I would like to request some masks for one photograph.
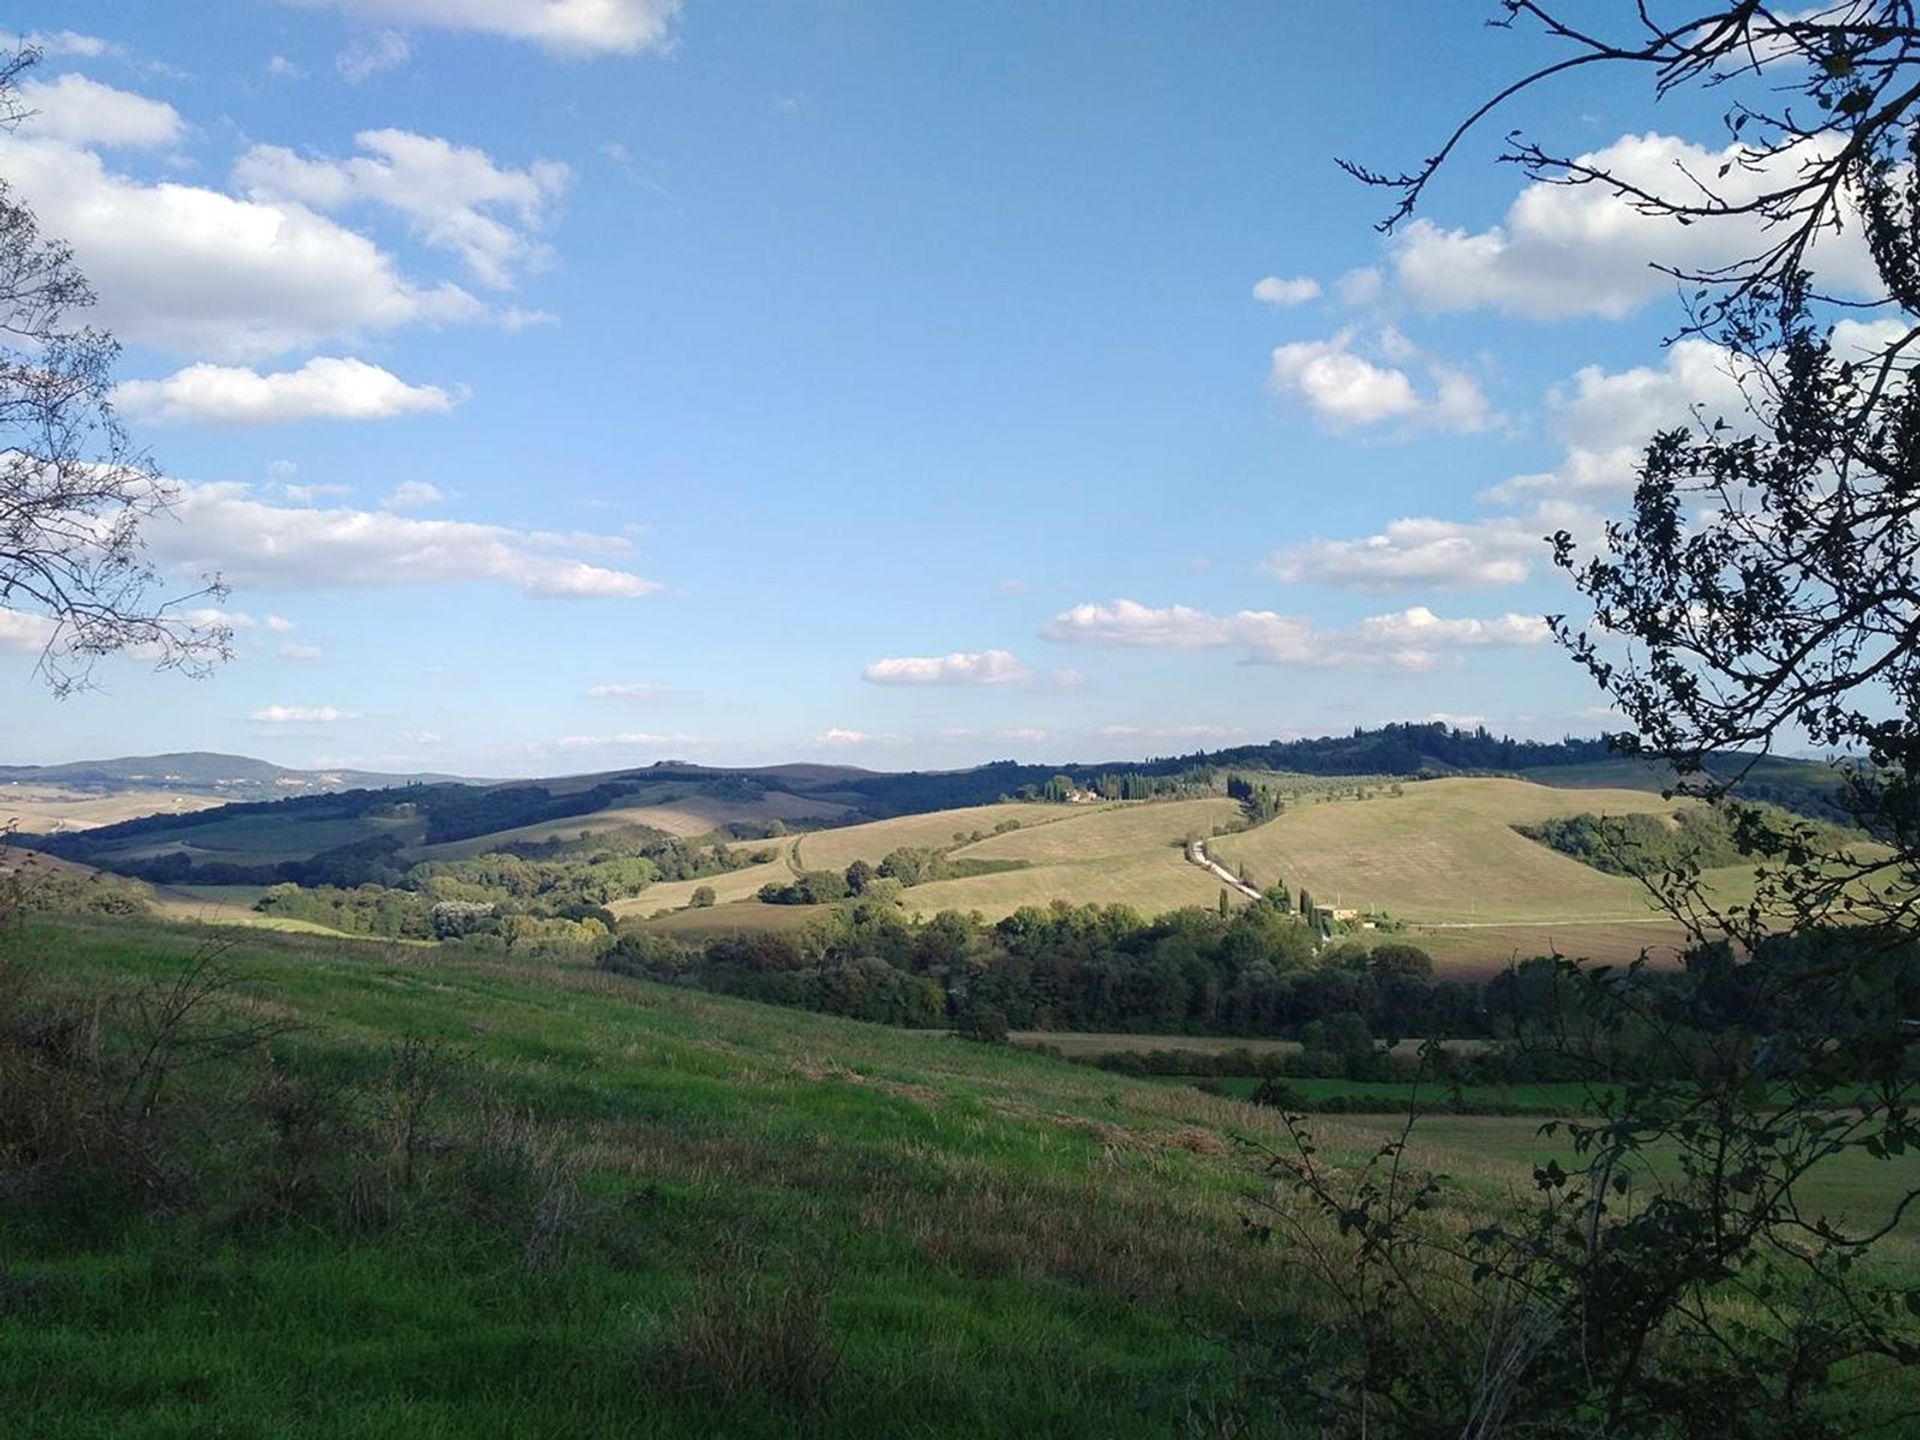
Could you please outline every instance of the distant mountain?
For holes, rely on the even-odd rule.
[[[415,783],[453,782],[462,777],[433,773],[395,774],[348,769],[298,770],[247,757],[208,752],[182,752],[81,761],[45,766],[0,766],[0,784],[39,784],[108,794],[128,790],[162,789],[216,795],[237,800],[261,800],[362,789],[390,788]]]

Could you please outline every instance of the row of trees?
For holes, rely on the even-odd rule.
[[[1282,907],[1263,900],[1226,915],[1194,908],[1149,921],[1127,907],[1028,907],[992,925],[952,911],[917,922],[887,903],[857,903],[811,919],[795,931],[720,938],[692,947],[644,931],[625,934],[603,960],[612,968],[778,1003],[798,1003],[795,976],[846,963],[872,961],[936,988],[942,1001],[926,1020],[903,1020],[890,999],[837,1012],[896,1023],[958,1024],[987,1011],[1015,1029],[1108,1030],[1154,1033],[1288,1035],[1317,1019],[1354,1012],[1379,1034],[1484,1033],[1477,986],[1434,978],[1430,959],[1414,946],[1345,944],[1317,953],[1315,936]]]

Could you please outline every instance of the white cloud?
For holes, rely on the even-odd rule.
[[[0,650],[18,653],[38,653],[44,650],[54,637],[57,629],[53,621],[41,615],[0,606]]]
[[[288,632],[295,628],[292,622],[278,615],[270,614],[266,617],[264,624],[268,630],[278,633]]]
[[[1076,669],[1062,668],[1051,671],[1050,680],[1055,689],[1077,689],[1085,683],[1085,675]]]
[[[560,323],[558,316],[546,311],[516,307],[508,307],[497,312],[493,318],[500,327],[511,332],[517,332],[525,329],[555,326]]]
[[[416,480],[408,480],[398,483],[381,503],[381,509],[391,512],[398,512],[427,507],[443,502],[447,497],[438,487],[430,483]]]
[[[1343,274],[1335,284],[1335,295],[1343,304],[1356,308],[1371,304],[1378,300],[1384,288],[1384,278],[1381,271],[1374,267],[1369,266],[1352,269]]]
[[[1202,648],[1230,644],[1234,637],[1234,621],[1181,605],[1153,608],[1128,599],[1120,599],[1104,606],[1085,602],[1056,616],[1040,633],[1049,640],[1107,646]]]
[[[225,611],[215,607],[196,607],[181,612],[181,618],[197,628],[223,627],[237,632],[256,628],[257,622],[251,615],[244,612]]]
[[[299,468],[297,463],[286,459],[277,459],[269,462],[266,468],[266,473],[275,480],[287,480],[297,473]]]
[[[1421,605],[1401,611],[1367,618],[1348,631],[1329,635],[1327,648],[1331,664],[1380,664],[1408,670],[1426,670],[1448,662],[1460,649],[1538,645],[1551,637],[1543,616],[1508,613],[1493,619],[1443,618]]]
[[[1122,599],[1106,605],[1082,604],[1058,615],[1041,632],[1049,640],[1113,647],[1197,649],[1234,647],[1243,650],[1246,663],[1286,665],[1307,668],[1389,668],[1420,671],[1453,661],[1461,650],[1538,644],[1550,635],[1542,618],[1511,613],[1490,620],[1442,618],[1423,606],[1366,618],[1351,627],[1324,631],[1305,618],[1246,610],[1222,616],[1179,605],[1157,608]]]
[[[479,582],[507,584],[532,596],[582,598],[638,597],[660,589],[657,581],[576,558],[582,550],[617,552],[628,544],[619,537],[547,534],[476,522],[419,518],[347,508],[289,508],[254,499],[245,484],[182,484],[172,523],[151,524],[144,530],[155,560],[186,577],[217,571],[236,586],[264,589],[329,589]]]
[[[1583,367],[1567,384],[1556,386],[1548,395],[1549,431],[1566,447],[1560,462],[1553,471],[1514,477],[1490,488],[1479,498],[1498,504],[1550,496],[1568,500],[1625,495],[1633,490],[1637,468],[1647,442],[1660,430],[1725,420],[1738,429],[1752,423],[1745,413],[1740,378],[1747,366],[1719,344],[1690,337],[1668,347],[1663,364],[1609,372],[1598,366]]]
[[[1031,670],[1010,652],[998,648],[981,652],[954,652],[943,656],[883,658],[865,666],[862,677],[870,683],[893,685],[989,685],[1023,681],[1030,678]]]
[[[817,743],[835,747],[845,747],[872,744],[893,744],[902,742],[905,737],[897,734],[881,732],[865,732],[837,726],[828,729],[817,737]]]
[[[547,250],[531,236],[546,223],[550,208],[570,183],[570,169],[560,162],[538,159],[522,171],[497,165],[484,151],[401,129],[364,130],[354,137],[363,154],[340,160],[305,157],[283,146],[256,145],[237,160],[233,179],[255,202],[294,202],[327,212],[370,202],[404,215],[422,242],[458,254],[478,282],[495,289],[509,288],[519,270],[544,262]]]
[[[351,84],[359,84],[379,73],[404,65],[411,56],[410,47],[405,37],[393,30],[381,30],[357,38],[335,59],[335,67],[339,74]]]
[[[1508,585],[1526,580],[1532,561],[1548,558],[1544,537],[1553,527],[1535,519],[1506,517],[1472,522],[1461,522],[1427,518],[1402,518],[1388,523],[1382,532],[1354,540],[1310,540],[1283,547],[1267,559],[1264,568],[1285,582],[1376,589],[1413,585],[1444,587]]]
[[[1031,744],[1043,743],[1050,738],[1049,732],[1041,727],[1014,727],[998,730],[993,733],[993,739],[1010,743]]]
[[[297,642],[284,642],[278,648],[277,654],[283,659],[303,661],[322,658],[324,653],[320,647]]]
[[[268,74],[281,78],[292,79],[302,78],[303,74],[301,67],[284,55],[274,54],[267,61],[263,67]]]
[[[13,188],[34,210],[44,232],[67,241],[100,298],[92,318],[123,340],[224,359],[250,361],[332,340],[416,324],[481,319],[486,310],[474,297],[452,284],[426,290],[401,277],[391,258],[365,237],[297,203],[245,200],[203,187],[173,183],[149,184],[110,172],[96,154],[52,139],[20,135],[0,138],[0,166]]]
[[[341,710],[331,705],[272,705],[250,712],[247,717],[250,721],[266,724],[328,724],[359,719],[357,714]]]
[[[1311,277],[1284,278],[1270,275],[1258,281],[1252,288],[1253,298],[1276,308],[1287,308],[1311,301],[1321,295],[1321,286]]]
[[[13,50],[28,48],[36,49],[47,57],[99,58],[119,53],[121,48],[102,38],[66,30],[55,32],[34,31],[21,34],[8,34],[0,43]]]
[[[480,32],[533,43],[557,54],[582,57],[666,49],[670,42],[669,25],[679,9],[679,0],[294,0],[313,7],[326,6],[375,24],[408,25]]]
[[[1481,232],[1445,229],[1423,218],[1404,229],[1391,256],[1401,290],[1427,309],[1444,311],[1488,307],[1541,320],[1587,314],[1617,319],[1674,292],[1675,281],[1657,266],[1697,273],[1750,258],[1778,240],[1751,215],[1682,225],[1645,213],[1599,184],[1563,185],[1536,181],[1518,194],[1502,224]],[[1735,205],[1750,200],[1798,169],[1806,155],[1785,154],[1758,171],[1739,164],[1742,146],[1712,152],[1669,135],[1630,135],[1579,159],[1649,190],[1697,198],[1696,179]],[[1850,224],[1842,234],[1824,236],[1812,252],[1823,283],[1863,294],[1876,289],[1876,275],[1857,224]]]
[[[381,367],[354,358],[314,357],[296,370],[263,374],[248,368],[202,363],[187,367],[163,379],[127,381],[116,387],[113,400],[133,417],[155,423],[206,423],[234,426],[275,424],[314,420],[376,420],[412,413],[446,413],[462,398],[436,386],[408,384]]]
[[[1407,428],[1436,428],[1466,433],[1485,429],[1496,419],[1477,382],[1466,372],[1439,362],[1427,362],[1427,387],[1424,392],[1402,366],[1420,353],[1396,330],[1383,330],[1374,345],[1385,364],[1356,353],[1357,334],[1349,328],[1326,340],[1294,342],[1274,349],[1267,384],[1275,393],[1298,400],[1320,421],[1335,430],[1350,430],[1398,420]]]
[[[100,83],[70,72],[52,80],[26,79],[19,83],[19,99],[32,113],[21,126],[22,133],[71,144],[150,148],[171,145],[181,138],[183,125],[173,106]]]
[[[349,495],[351,487],[337,484],[322,484],[304,485],[282,484],[274,488],[283,497],[299,505],[307,505],[318,499]]]
[[[414,745],[424,747],[431,747],[440,745],[444,743],[444,738],[440,733],[430,730],[424,730],[411,733],[406,736],[407,741]]]

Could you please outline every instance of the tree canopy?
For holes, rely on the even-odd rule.
[[[0,629],[39,649],[39,674],[58,695],[85,684],[98,658],[121,652],[196,674],[229,657],[231,632],[217,616],[187,608],[225,594],[218,577],[209,576],[177,596],[154,598],[162,580],[145,556],[141,526],[170,509],[177,493],[127,435],[110,404],[111,376],[120,348],[109,334],[74,318],[96,299],[67,245],[40,233],[34,216],[10,187],[0,180]],[[18,81],[40,56],[28,47],[0,61],[0,128],[11,128],[25,118]]]

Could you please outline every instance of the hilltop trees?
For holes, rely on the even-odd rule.
[[[208,578],[190,594],[155,600],[159,577],[144,557],[140,527],[169,508],[174,492],[122,429],[108,398],[118,345],[106,332],[77,322],[73,314],[93,304],[94,295],[65,243],[41,235],[31,210],[0,180],[0,632],[39,648],[38,673],[57,695],[84,685],[99,657],[122,652],[199,674],[230,656],[230,631],[221,623],[194,619],[182,606],[224,594],[218,578]],[[29,47],[0,62],[0,128],[12,128],[26,116],[17,84],[40,55]]]
[[[1656,3],[1602,8],[1504,0],[1505,24],[1538,26],[1564,53],[1491,97],[1407,175],[1348,170],[1397,194],[1388,230],[1407,218],[1464,138],[1506,100],[1572,71],[1608,66],[1647,76],[1656,98],[1706,88],[1723,102],[1727,145],[1707,164],[1644,170],[1510,136],[1506,157],[1537,180],[1578,188],[1613,205],[1621,234],[1658,235],[1647,219],[1687,228],[1693,262],[1661,265],[1685,291],[1682,335],[1710,343],[1741,397],[1731,413],[1701,395],[1694,421],[1650,438],[1629,512],[1589,552],[1564,530],[1552,542],[1590,616],[1552,618],[1556,636],[1634,727],[1627,745],[1673,765],[1684,790],[1724,804],[1738,850],[1755,860],[1760,883],[1753,903],[1717,904],[1685,855],[1644,878],[1700,941],[1678,982],[1565,962],[1518,977],[1508,993],[1540,1000],[1522,1036],[1595,1080],[1600,1119],[1563,1127],[1570,1154],[1536,1168],[1536,1196],[1459,1237],[1429,1222],[1442,1182],[1408,1175],[1404,1133],[1355,1176],[1323,1166],[1304,1132],[1271,1165],[1350,1241],[1312,1256],[1347,1306],[1343,1343],[1297,1354],[1284,1328],[1269,1357],[1280,1370],[1320,1358],[1306,1426],[1323,1434],[1494,1434],[1513,1424],[1550,1434],[1852,1436],[1911,1419],[1911,1368],[1920,1364],[1920,1297],[1865,1264],[1920,1194],[1910,1187],[1877,1214],[1841,1217],[1809,1191],[1837,1160],[1884,1161],[1920,1144],[1911,1103],[1920,978],[1914,947],[1920,880],[1920,404],[1910,379],[1920,327],[1920,32],[1911,0],[1861,0],[1789,10],[1747,0],[1668,14]],[[1738,801],[1753,756],[1807,742],[1849,758],[1845,805],[1873,846]],[[1438,1315],[1474,1338],[1470,1347],[1435,1345]],[[1298,1212],[1277,1203],[1266,1213],[1282,1227]]]

